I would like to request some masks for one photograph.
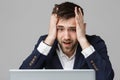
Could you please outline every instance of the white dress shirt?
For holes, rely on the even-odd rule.
[[[58,49],[56,49],[57,54],[59,58],[64,70],[68,70],[73,69],[75,57],[76,51],[76,49],[74,53],[71,57],[68,57],[68,56],[64,54],[59,45],[58,43]]]
[[[59,58],[62,65],[63,69],[67,70],[70,69],[68,70],[73,69],[75,57],[76,51],[76,49],[74,53],[71,57],[69,57],[63,53],[59,45],[58,44],[58,49],[56,49],[57,54]],[[53,46],[49,46],[42,41],[41,42],[38,47],[37,50],[44,55],[47,56],[49,52],[52,47]],[[87,48],[81,51],[81,52],[84,56],[86,58],[92,54],[95,50],[93,46],[91,44],[90,47]]]

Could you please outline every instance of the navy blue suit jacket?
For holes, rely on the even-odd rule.
[[[107,53],[107,49],[104,41],[98,36],[92,35],[94,36],[87,36],[89,35],[86,36],[91,45],[95,48],[95,52],[90,55],[89,57],[85,58],[84,57],[81,53],[82,49],[81,49],[80,45],[78,45],[75,57],[74,67],[72,68],[77,69],[94,69],[96,72],[96,80],[113,80],[114,76],[114,72],[111,65],[108,54]],[[49,56],[42,55],[37,49],[38,46],[41,41],[45,39],[47,35],[44,36],[41,36],[36,45],[35,46],[35,47],[31,55],[25,59],[21,66],[20,65],[20,69],[44,69],[42,68],[49,69],[63,69],[62,65],[61,64],[57,54],[56,53],[57,43],[58,43],[56,39],[55,41],[48,55]]]

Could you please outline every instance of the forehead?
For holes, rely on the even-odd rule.
[[[75,18],[72,18],[68,19],[59,19],[58,24],[57,22],[57,26],[60,26],[58,25],[66,27],[67,26],[76,26]]]

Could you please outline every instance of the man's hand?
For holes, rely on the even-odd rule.
[[[57,29],[56,30],[56,25],[58,21],[57,14],[52,14],[51,16],[50,23],[48,36],[46,38],[44,42],[49,45],[52,45],[53,44],[55,39],[56,39]]]
[[[84,22],[82,13],[79,7],[78,10],[76,6],[75,8],[75,14],[76,28],[76,32],[78,41],[80,44],[82,48],[83,49],[84,49],[90,46],[90,44],[86,38],[85,33],[86,35],[86,24]]]

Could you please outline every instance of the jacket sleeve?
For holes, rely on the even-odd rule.
[[[45,66],[44,65],[46,59],[46,56],[40,53],[37,49],[38,46],[41,41],[45,39],[46,36],[41,36],[34,48],[34,49],[30,55],[25,59],[20,67],[20,69],[41,69]]]
[[[90,43],[94,46],[95,50],[95,52],[90,55],[90,56],[86,58],[86,61],[89,67],[89,68],[94,69],[95,69],[96,73],[96,80],[113,80],[114,76],[114,72],[112,68],[111,61],[110,63],[109,57],[107,53],[107,49],[105,43],[100,37],[96,36],[95,37],[93,40],[95,41],[89,41],[94,43]]]

